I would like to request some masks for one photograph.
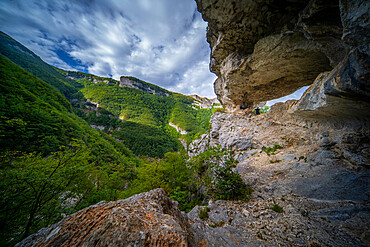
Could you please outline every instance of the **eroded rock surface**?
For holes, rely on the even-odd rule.
[[[136,78],[132,77],[121,76],[120,79],[119,86],[121,87],[125,87],[134,88],[142,91],[147,93],[157,95],[162,97],[166,97],[170,95],[168,91],[152,84],[148,83],[147,83]]]
[[[271,1],[253,0],[249,1],[239,0],[196,0],[199,10],[204,18],[208,23],[207,39],[211,47],[210,70],[218,75],[215,84],[215,91],[220,101],[231,109],[240,106],[244,108],[254,104],[288,95],[303,86],[310,85],[320,73],[333,70],[334,77],[330,83],[332,90],[327,89],[327,93],[337,96],[360,95],[365,101],[369,99],[369,45],[370,30],[369,19],[370,5],[368,1],[358,0],[333,0],[329,1],[319,0],[304,1],[300,0]]]
[[[219,101],[215,98],[209,99],[205,97],[201,97],[197,95],[189,95],[190,98],[191,96],[194,100],[193,104],[192,104],[194,108],[205,109],[210,109],[214,107],[215,108],[222,108]]]
[[[105,246],[194,246],[194,237],[189,225],[187,216],[179,210],[176,202],[168,198],[163,189],[157,189],[146,193],[139,194],[127,199],[113,202],[102,202],[84,209],[63,219],[60,223],[55,224],[48,228],[43,229],[27,238],[15,246],[19,246]]]
[[[313,118],[287,113],[297,104],[296,100],[275,105],[269,113],[256,116],[241,114],[215,113],[211,120],[212,127],[209,132],[190,145],[189,151],[194,153],[203,152],[209,147],[220,145],[222,147],[232,149],[240,163],[235,169],[242,177],[245,182],[251,184],[254,191],[249,203],[215,202],[210,204],[209,218],[206,222],[210,228],[204,228],[196,214],[197,208],[190,215],[193,224],[203,229],[204,238],[215,246],[221,241],[226,246],[231,246],[221,239],[217,240],[214,236],[220,236],[222,232],[233,236],[239,244],[233,246],[308,246],[312,244],[327,246],[365,246],[370,243],[370,230],[366,222],[370,221],[369,191],[370,187],[370,131],[369,121],[353,118],[336,118],[331,115],[319,118]],[[272,147],[279,145],[274,152],[267,154],[262,147]],[[275,203],[285,211],[279,214],[271,209]]]

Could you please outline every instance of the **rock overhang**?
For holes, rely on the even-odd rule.
[[[199,10],[202,14],[204,20],[208,21],[207,39],[211,47],[210,70],[218,76],[214,84],[215,91],[222,104],[230,108],[234,108],[239,106],[250,107],[257,103],[281,97],[292,93],[303,86],[310,85],[320,73],[335,70],[342,71],[341,77],[333,88],[339,88],[341,96],[361,94],[364,100],[368,102],[369,96],[368,82],[369,52],[368,44],[369,36],[369,4],[365,1],[333,1],[316,0],[306,1],[295,0],[275,1],[263,1],[255,0],[251,1],[235,0],[230,1],[196,0]],[[350,65],[345,71],[337,67],[344,63],[350,58]],[[348,71],[354,70],[359,73],[350,73],[352,78],[343,74]],[[326,85],[333,84],[326,81]]]

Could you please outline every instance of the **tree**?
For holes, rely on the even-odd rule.
[[[238,173],[233,171],[238,162],[233,157],[233,152],[229,150],[224,150],[219,146],[217,147],[213,147],[203,153],[193,157],[188,164],[193,170],[193,179],[200,190],[204,191],[205,196],[215,199],[230,200],[248,200],[251,193],[252,192],[250,187],[244,183],[242,179]]]
[[[11,239],[16,242],[26,237],[35,231],[52,223],[61,218],[61,213],[69,207],[69,199],[78,197],[81,187],[76,185],[83,182],[82,180],[86,179],[85,173],[89,168],[88,160],[89,152],[87,148],[76,145],[67,147],[62,151],[53,153],[46,158],[39,154],[34,153],[23,155],[19,157],[9,156],[2,157],[4,164],[1,168],[0,173],[0,203],[1,239],[7,241]]]

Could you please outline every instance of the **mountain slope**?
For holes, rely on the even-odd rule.
[[[65,97],[53,87],[18,66],[0,54],[0,193],[0,246],[9,246],[35,231],[61,219],[62,214],[69,213],[102,200],[113,200],[118,198],[118,194],[135,176],[135,167],[142,163],[125,146],[103,132],[91,128],[87,123],[72,112],[72,107]]]
[[[80,85],[74,81],[67,79],[57,71],[55,67],[49,65],[43,61],[35,54],[31,51],[4,33],[0,31],[0,53],[6,57],[7,57],[13,62],[26,70],[35,76],[46,82],[57,89],[69,99],[77,92]]]
[[[49,65],[44,62],[31,51],[4,33],[0,33],[0,53],[30,73],[53,87],[63,94],[72,103],[75,113],[94,127],[102,130],[119,140],[128,147],[137,155],[155,157],[163,157],[165,153],[179,150],[182,146],[177,138],[185,139],[188,144],[197,136],[204,133],[207,129],[206,124],[209,120],[212,113],[210,109],[193,110],[191,104],[195,101],[190,97],[170,92],[153,84],[145,82],[133,77],[121,77],[121,81],[80,72],[62,70]],[[184,135],[178,134],[175,129],[168,125],[170,120],[181,128],[187,130],[188,134]],[[92,102],[99,103],[95,110],[91,110]],[[69,102],[65,101],[62,103],[70,110]],[[141,138],[135,139],[134,135]],[[124,121],[118,121],[117,117]],[[139,141],[142,145],[138,146]]]
[[[177,138],[185,139],[188,144],[198,136],[206,132],[209,120],[212,114],[212,109],[200,109],[193,107],[194,99],[190,97],[168,91],[159,87],[132,77],[121,77],[121,81],[117,81],[113,79],[100,77],[80,72],[63,71],[58,70],[68,78],[73,79],[85,86],[79,91],[80,95],[79,101],[72,102],[76,113],[91,124],[105,131],[121,141],[137,155],[148,155],[151,157],[163,157],[165,153],[179,150],[181,147]],[[187,134],[183,135],[179,134],[173,127],[170,127],[169,122],[174,123],[182,129],[186,130]],[[122,122],[116,121],[118,117]]]

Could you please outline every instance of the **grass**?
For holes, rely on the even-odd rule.
[[[307,217],[309,217],[310,213],[310,212],[306,210],[303,210],[300,212],[302,216]]]
[[[272,153],[274,156],[274,152],[275,153],[277,149],[282,149],[282,146],[281,146],[277,144],[276,144],[272,147],[267,147],[263,146],[261,152],[259,153],[265,152],[269,157]]]
[[[221,227],[225,225],[225,223],[222,219],[220,222],[211,224],[209,226],[213,228]]]
[[[298,161],[303,160],[305,160],[303,161],[307,163],[307,157],[301,156],[300,156],[298,160]]]
[[[277,159],[273,160],[270,160],[270,163],[278,163],[282,161],[278,159]]]

